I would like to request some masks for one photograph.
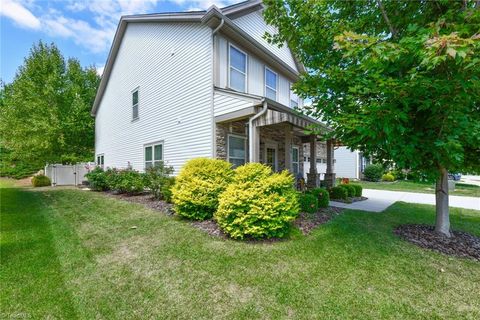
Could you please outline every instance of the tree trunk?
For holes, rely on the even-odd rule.
[[[451,236],[450,231],[449,209],[448,188],[448,171],[442,167],[439,169],[440,173],[440,177],[437,178],[435,191],[436,195],[436,220],[435,231],[449,237]]]

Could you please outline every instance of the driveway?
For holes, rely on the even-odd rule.
[[[368,198],[368,200],[357,202],[350,204],[340,203],[342,202],[331,201],[330,206],[359,210],[377,212],[381,212],[397,201],[401,201],[409,203],[426,204],[435,205],[435,195],[431,194],[407,192],[391,191],[364,189],[362,195]],[[452,207],[480,210],[480,198],[476,197],[456,196],[449,196],[449,206]]]

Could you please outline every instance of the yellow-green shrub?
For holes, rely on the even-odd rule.
[[[395,178],[391,173],[385,173],[387,174],[383,174],[381,180],[387,182],[392,182],[396,179]]]
[[[38,175],[35,175],[31,180],[33,186],[36,187],[50,186],[51,184],[51,180],[46,176],[42,174]]]
[[[175,208],[176,213],[184,217],[197,220],[202,220],[210,218],[217,209],[218,205],[218,197],[224,191],[231,180],[234,172],[231,168],[231,164],[225,161],[221,160],[202,158],[197,158],[187,162],[181,170],[172,189],[172,198]]]
[[[270,167],[257,163],[249,163],[237,168],[232,182],[220,196],[218,209],[214,217],[221,229],[233,238],[241,239],[246,238],[262,238],[281,237],[287,234],[291,222],[298,216],[299,208],[297,194],[293,187],[294,179],[292,175],[286,171],[272,174]]]

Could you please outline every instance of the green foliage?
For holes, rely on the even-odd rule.
[[[345,188],[341,186],[335,186],[337,187],[333,187],[328,190],[330,195],[330,199],[337,200],[346,200],[348,196],[348,190]]]
[[[33,46],[28,56],[18,70],[13,82],[1,86],[0,131],[1,145],[11,151],[12,159],[20,163],[33,165],[38,171],[46,162],[53,163],[91,160],[93,156],[94,143],[94,119],[90,114],[90,109],[94,99],[100,78],[97,74],[94,67],[82,68],[78,60],[71,58],[66,60],[54,44],[48,45],[41,42]]]
[[[384,170],[382,165],[380,164],[371,164],[366,167],[363,172],[365,180],[369,181],[373,181],[375,182],[380,180],[383,174]]]
[[[172,194],[172,189],[175,183],[175,177],[168,177],[163,184],[160,191],[161,195],[163,200],[169,203],[172,203],[172,198],[173,192]]]
[[[33,186],[36,187],[51,186],[51,181],[47,176],[43,175],[35,175],[32,179],[31,181]]]
[[[269,167],[259,163],[248,163],[235,169],[235,174],[232,182],[220,196],[218,209],[214,216],[215,220],[225,233],[236,239],[282,237],[286,235],[292,222],[297,216],[299,211],[297,193],[293,188],[294,178],[287,170],[280,173],[273,173]]]
[[[381,180],[385,182],[391,182],[395,181],[395,177],[390,173],[385,173],[387,174],[383,174]]]
[[[315,188],[310,191],[310,193],[314,195],[318,200],[318,207],[320,208],[324,208],[328,207],[330,199],[329,194],[327,190],[323,188]]]
[[[319,204],[318,198],[314,194],[310,193],[306,192],[308,193],[301,193],[299,196],[299,203],[301,212],[312,213],[318,212]]]
[[[9,177],[13,178],[18,179],[24,178],[32,175],[43,167],[41,164],[21,161],[15,158],[9,150],[0,146],[0,177]]]
[[[107,181],[107,175],[104,170],[100,167],[95,167],[92,171],[88,172],[85,176],[86,177],[91,189],[97,191],[104,191],[109,190],[109,185]]]
[[[142,174],[137,171],[130,169],[122,170],[116,171],[117,176],[115,180],[115,184],[111,186],[110,185],[111,189],[116,191],[120,193],[126,193],[131,195],[138,194],[144,191],[145,186],[144,182],[144,178]]]
[[[156,165],[147,169],[144,176],[145,178],[145,186],[149,188],[156,199],[165,199],[165,196],[163,194],[163,190],[170,194],[166,196],[171,198],[171,192],[169,186],[171,186],[171,181],[170,176],[174,170],[172,166],[166,166],[163,161],[156,163]]]
[[[218,196],[225,190],[232,179],[233,175],[233,171],[230,163],[222,160],[202,158],[197,158],[187,162],[181,170],[172,189],[172,199],[175,206],[176,213],[184,217],[197,220],[202,220],[211,218],[218,207]]]
[[[356,188],[349,184],[340,184],[338,187],[344,188],[347,192],[347,197],[355,197],[356,195]]]
[[[357,184],[351,184],[349,185],[355,188],[355,197],[361,197],[362,195],[363,187],[361,185]]]

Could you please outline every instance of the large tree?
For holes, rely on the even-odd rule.
[[[82,68],[78,60],[71,58],[66,60],[55,45],[40,42],[33,46],[28,57],[24,59],[24,64],[20,66],[12,83],[3,84],[0,108],[0,145],[8,150],[11,158],[21,162],[32,163],[41,167],[46,162],[58,162],[66,159],[89,160],[93,158],[94,140],[94,119],[89,115],[99,81],[99,77],[94,67]]]
[[[265,14],[267,21],[278,28],[279,35],[266,35],[269,40],[278,44],[286,42],[309,70],[295,87],[302,96],[312,98],[313,104],[305,113],[322,118],[334,129],[334,136],[350,147],[386,161],[393,161],[397,166],[420,171],[436,179],[436,231],[450,237],[448,198],[448,172],[472,172],[480,170],[480,1],[398,1],[394,0],[336,1],[269,0]]]

